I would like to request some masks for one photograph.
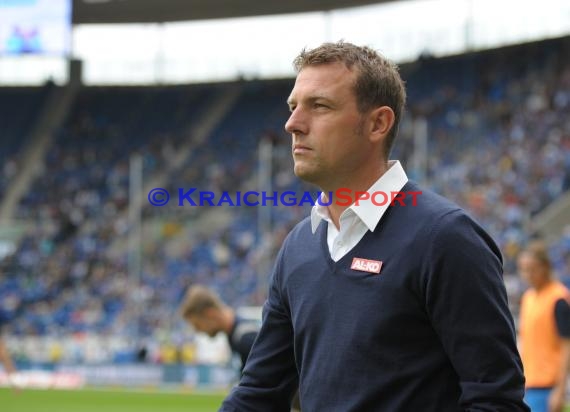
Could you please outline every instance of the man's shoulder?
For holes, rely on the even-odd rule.
[[[256,335],[258,332],[261,326],[259,321],[251,319],[247,319],[239,317],[236,317],[235,326],[231,334],[230,340],[235,344],[238,344],[242,339],[248,335],[252,334]]]
[[[293,241],[297,241],[301,238],[309,238],[313,235],[311,225],[311,220],[309,215],[302,220],[296,224],[286,237],[285,243]]]
[[[401,191],[404,200],[403,205],[396,201],[393,208],[399,210],[396,214],[399,218],[407,222],[414,222],[415,227],[422,228],[430,232],[429,228],[434,228],[443,226],[466,225],[464,224],[479,226],[473,217],[460,206],[451,200],[446,198],[431,190],[423,187],[412,181],[408,181]]]
[[[406,206],[411,206],[429,214],[439,214],[444,215],[450,212],[454,212],[465,213],[465,211],[456,203],[431,190],[424,187],[413,181],[408,181],[401,191],[404,196]]]
[[[561,280],[557,279],[553,281],[558,291],[563,294],[569,297],[570,299],[570,290]]]
[[[553,283],[553,295],[558,301],[558,299],[563,300],[569,303],[570,303],[570,292],[568,288],[567,288],[565,284],[558,280],[554,280]]]
[[[414,182],[408,182],[401,191],[413,192],[419,192],[415,207],[405,207],[410,215],[405,217],[410,221],[416,222],[418,238],[452,247],[452,243],[467,238],[473,240],[477,238],[481,239],[494,250],[495,254],[500,255],[498,248],[490,235],[479,222],[458,204],[428,189],[422,187]],[[407,203],[406,206],[414,206]]]

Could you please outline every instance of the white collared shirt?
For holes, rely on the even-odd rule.
[[[316,203],[311,210],[311,227],[314,235],[321,220],[328,221],[327,240],[330,256],[335,262],[339,260],[358,244],[368,230],[373,231],[390,204],[392,192],[399,192],[408,181],[406,174],[398,160],[390,160],[388,164],[388,170],[368,189],[368,193],[382,192],[388,195],[388,201],[383,205],[376,205],[369,199],[360,201],[358,205],[354,203],[341,214],[339,221],[340,230],[337,229],[330,217],[327,206]],[[321,193],[321,203],[328,203],[323,198]],[[378,198],[377,203],[382,203],[384,199]],[[354,198],[354,193],[350,196]]]

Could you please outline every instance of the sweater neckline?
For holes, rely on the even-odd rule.
[[[361,246],[373,232],[368,230],[355,246],[351,249],[343,256],[339,260],[335,262],[332,258],[329,250],[327,240],[328,222],[322,220],[317,230],[318,232],[320,246],[321,250],[330,269],[335,269],[338,267],[346,267],[346,261],[351,262],[348,260],[353,258],[361,247]]]

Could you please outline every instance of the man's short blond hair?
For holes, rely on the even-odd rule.
[[[220,309],[225,306],[217,294],[208,288],[200,285],[196,285],[189,288],[181,305],[180,312],[183,318],[187,319],[192,316],[201,316],[205,310],[211,308]]]

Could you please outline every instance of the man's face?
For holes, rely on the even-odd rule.
[[[198,315],[192,315],[187,318],[187,320],[197,332],[201,332],[206,334],[211,337],[215,337],[220,330],[219,323],[214,309],[210,308],[205,310],[202,314]]]
[[[326,190],[336,190],[339,184],[350,181],[350,177],[358,177],[358,172],[370,155],[370,147],[363,133],[363,115],[358,111],[354,89],[356,70],[350,70],[341,62],[306,67],[300,71],[288,101],[291,114],[285,125],[286,131],[292,135],[292,153],[294,161],[294,171],[297,176]]]
[[[522,253],[518,259],[518,268],[521,278],[525,281],[531,286],[535,288],[540,287],[548,277],[548,273],[545,268],[532,254],[528,253]]]

